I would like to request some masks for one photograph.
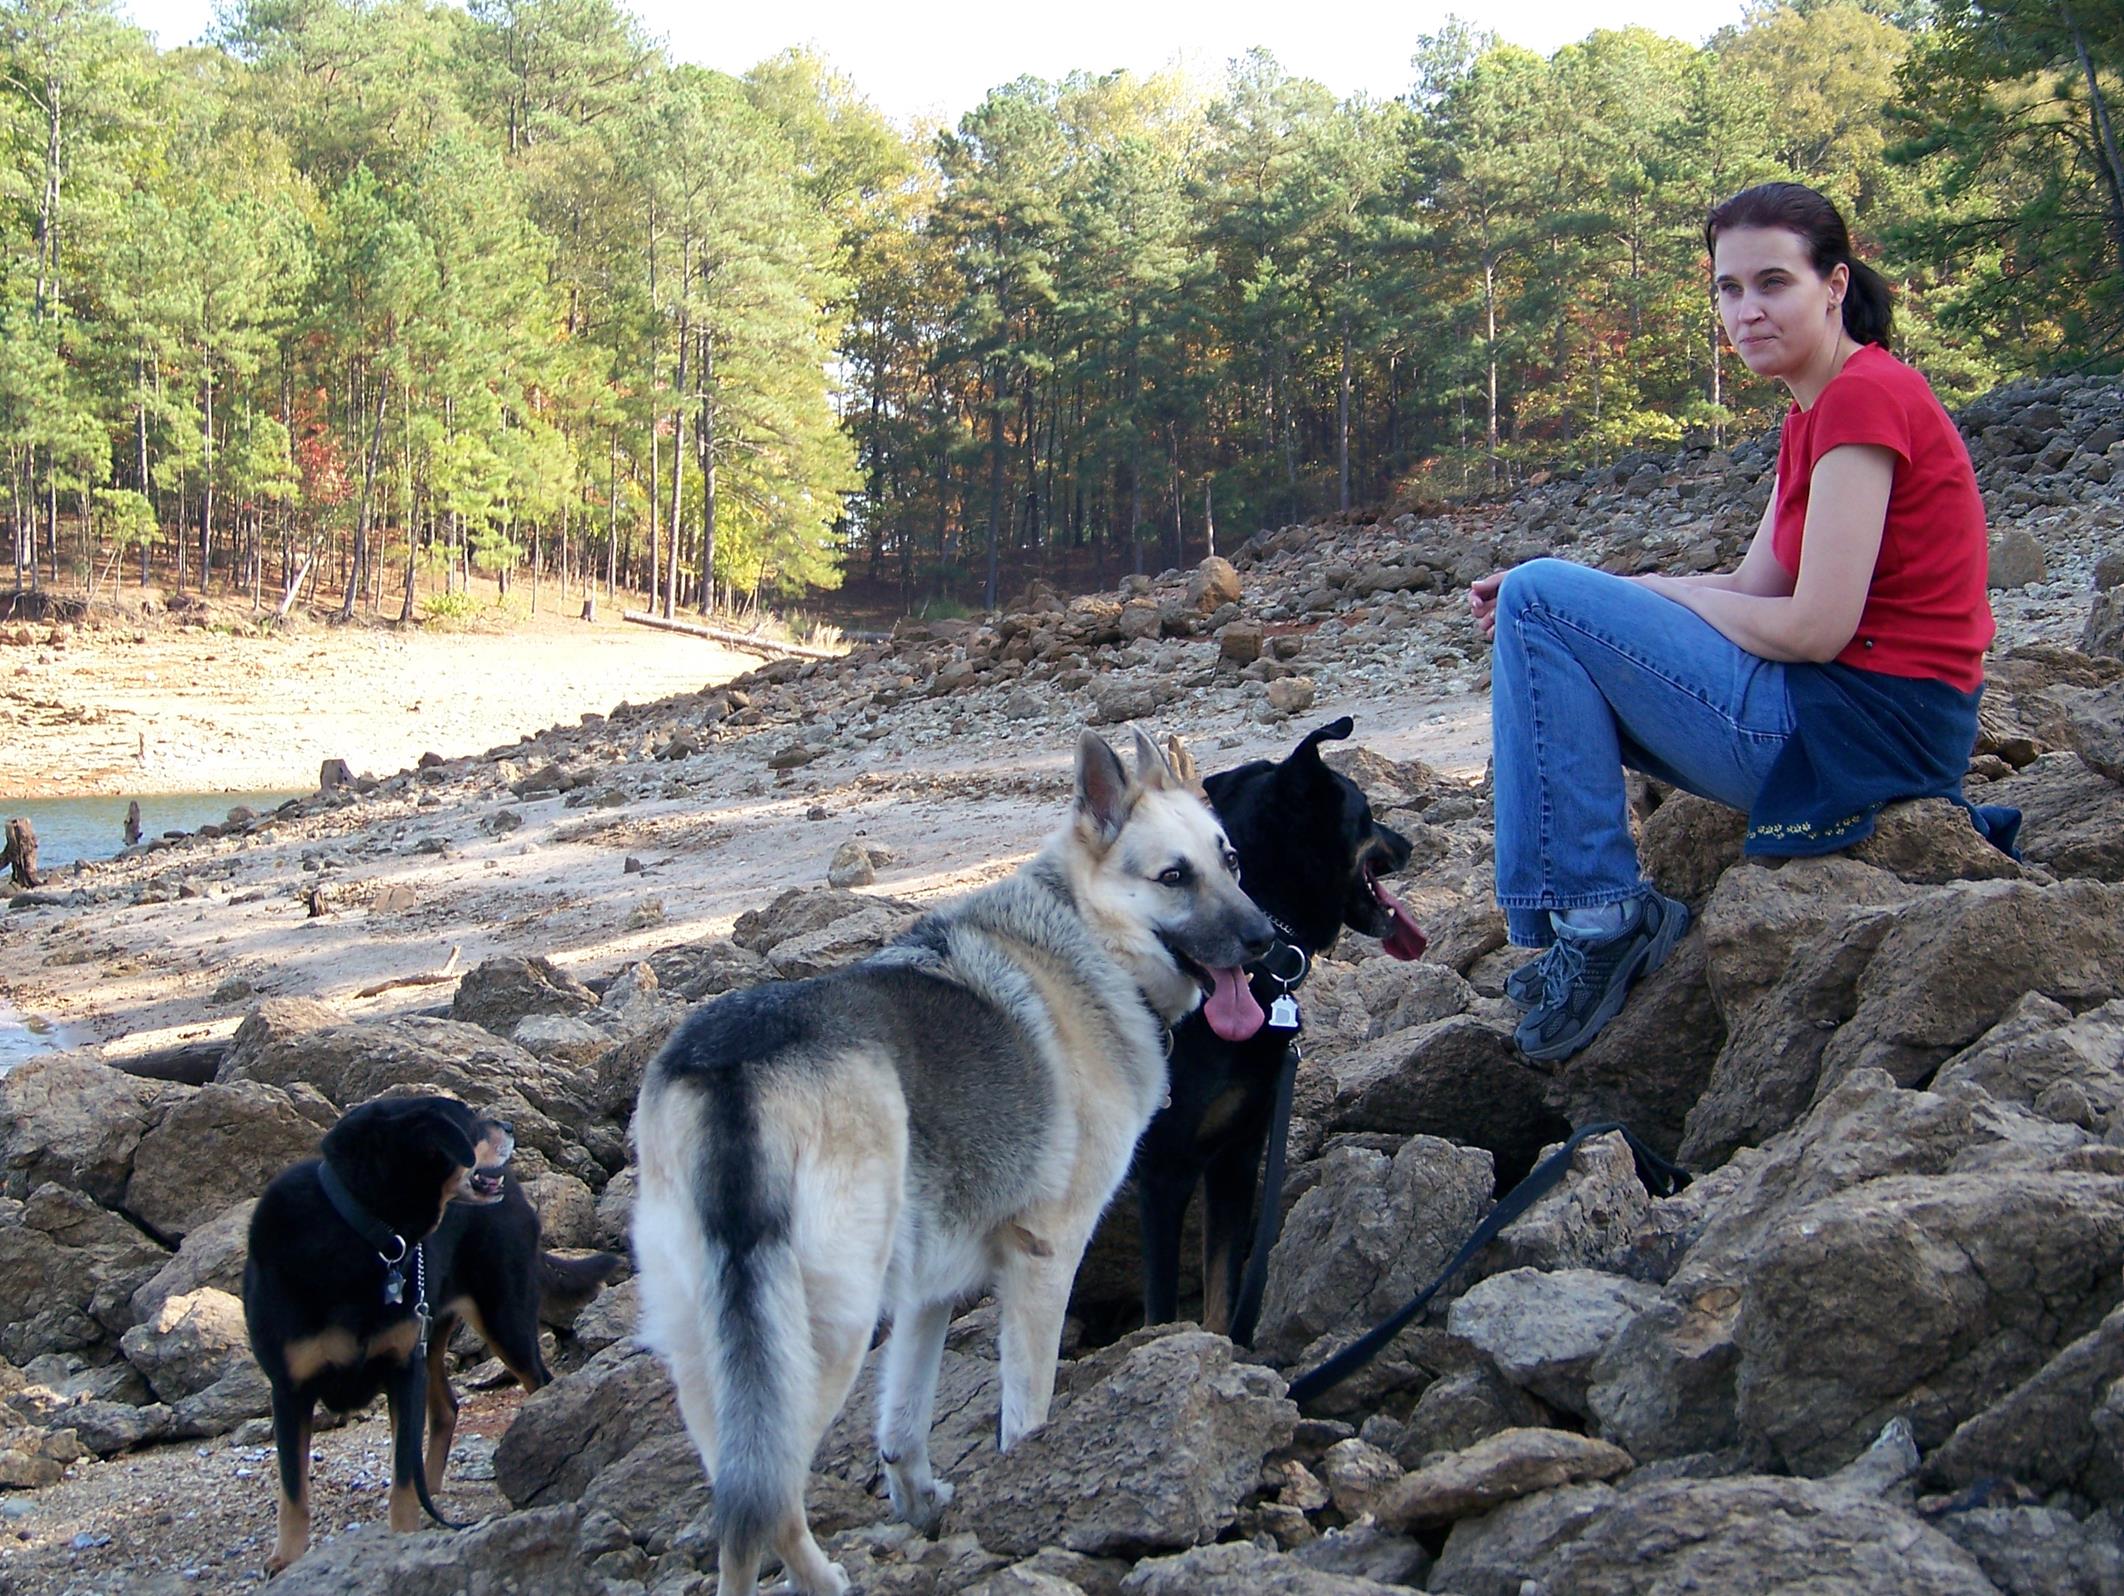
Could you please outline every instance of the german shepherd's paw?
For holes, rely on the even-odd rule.
[[[933,1539],[938,1535],[944,1511],[954,1497],[954,1488],[948,1481],[933,1479],[911,1492],[903,1491],[888,1475],[888,1488],[896,1515],[927,1537]]]
[[[768,1589],[777,1596],[832,1596],[846,1596],[852,1588],[849,1578],[838,1564],[829,1560],[822,1562],[819,1570],[809,1582],[801,1581],[792,1573]]]

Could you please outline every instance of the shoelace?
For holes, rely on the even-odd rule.
[[[1559,936],[1545,956],[1543,976],[1543,1007],[1553,1009],[1562,1005],[1571,988],[1583,973],[1586,963],[1585,948],[1568,938]]]

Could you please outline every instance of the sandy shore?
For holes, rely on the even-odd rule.
[[[35,629],[35,643],[0,648],[0,802],[10,799],[313,788],[324,759],[343,758],[355,772],[395,773],[430,751],[446,757],[475,753],[624,701],[650,701],[728,679],[758,664],[760,658],[689,637],[623,623],[609,613],[596,623],[540,617],[505,635],[311,625],[289,635],[241,638],[194,627]]]

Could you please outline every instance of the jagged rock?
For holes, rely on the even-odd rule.
[[[239,1364],[250,1364],[250,1351],[239,1298],[210,1286],[165,1300],[154,1317],[126,1331],[120,1341],[128,1361],[143,1374],[158,1399],[173,1405],[214,1385]]]
[[[599,1352],[579,1371],[528,1396],[496,1448],[496,1483],[516,1508],[530,1508],[578,1500],[594,1478],[648,1440],[680,1433],[675,1396],[664,1367],[650,1351],[631,1340],[620,1341]]]
[[[1501,1504],[1561,1486],[1616,1478],[1635,1467],[1629,1455],[1610,1443],[1560,1430],[1527,1428],[1501,1431],[1458,1453],[1450,1454],[1409,1475],[1381,1501],[1375,1517],[1390,1528],[1439,1526],[1492,1510]]]
[[[1971,822],[1967,811],[1945,798],[1888,804],[1881,810],[1874,833],[1851,850],[1851,856],[1863,864],[1883,869],[1907,883],[1932,885],[1965,880],[2016,879],[2026,874],[2017,862],[1987,841]]]
[[[532,1014],[518,1021],[506,1036],[518,1047],[545,1062],[580,1068],[591,1066],[611,1049],[613,1038],[611,1030],[573,1014]]]
[[[2112,588],[2095,596],[2078,644],[2080,651],[2086,654],[2124,660],[2124,588]]]
[[[1313,1569],[1293,1555],[1266,1550],[1247,1541],[1198,1548],[1175,1556],[1141,1561],[1120,1586],[1124,1596],[1384,1596],[1407,1587],[1384,1584],[1368,1578]]]
[[[0,1490],[32,1489],[55,1484],[64,1477],[66,1467],[84,1456],[84,1446],[70,1427],[47,1431],[32,1424],[0,1406]]]
[[[1973,1559],[1942,1534],[1887,1503],[1853,1497],[1821,1482],[1755,1476],[1703,1481],[1681,1480],[1653,1483],[1619,1495],[1576,1534],[1533,1559],[1527,1575],[1540,1589],[1580,1596],[1632,1596],[1645,1591],[1717,1591],[1722,1596],[1767,1596],[1788,1592],[1896,1592],[1898,1596],[1998,1596]]]
[[[2022,1170],[1877,1179],[1808,1205],[1773,1226],[1749,1266],[1735,1336],[1742,1357],[1737,1382],[1742,1433],[1796,1472],[1819,1475],[1847,1463],[1892,1415],[1908,1418],[1921,1448],[1935,1448],[1997,1392],[2033,1375],[2060,1346],[2091,1329],[2118,1300],[2118,1267],[2124,1264],[2124,1178]]]
[[[851,888],[870,885],[875,880],[876,872],[869,849],[859,840],[850,839],[841,843],[830,861],[827,874],[828,883],[835,888]]]
[[[539,1596],[613,1596],[612,1587],[578,1555],[578,1532],[583,1516],[570,1504],[504,1516],[458,1533],[429,1530],[414,1534],[394,1534],[382,1523],[364,1522],[322,1541],[274,1581],[275,1596],[499,1596],[508,1591],[537,1592]]]
[[[2113,782],[2124,782],[2124,681],[2058,695],[2067,717],[2069,741],[2080,758],[2091,768]]]
[[[255,1196],[282,1170],[316,1154],[318,1141],[339,1116],[331,1103],[307,1083],[296,1082],[288,1091],[256,1081],[240,1080],[181,1092],[169,1104],[161,1120],[142,1137],[122,1205],[159,1235],[178,1241],[198,1225]]]
[[[1331,1530],[1291,1550],[1292,1558],[1306,1567],[1325,1573],[1378,1581],[1386,1585],[1420,1590],[1435,1559],[1419,1540],[1383,1529],[1374,1522],[1362,1522]]]
[[[721,939],[704,944],[664,948],[651,955],[648,961],[664,996],[685,1003],[692,1003],[765,980],[772,974],[762,955],[731,940]]]
[[[1178,1331],[1126,1349],[1097,1383],[1077,1391],[1050,1421],[966,1480],[948,1514],[947,1525],[972,1532],[985,1546],[1019,1558],[1051,1544],[1090,1555],[1140,1554],[1204,1543],[1233,1520],[1239,1502],[1259,1478],[1263,1458],[1290,1439],[1298,1418],[1278,1376],[1257,1365],[1234,1362],[1228,1341],[1200,1331]]]
[[[1544,1143],[1557,1138],[1567,1128],[1545,1108],[1546,1080],[1514,1054],[1507,1031],[1474,1015],[1458,1015],[1383,1037],[1365,1046],[1327,1056],[1324,1062],[1335,1083],[1335,1099],[1328,1123],[1332,1130],[1447,1136],[1491,1151],[1502,1169],[1525,1170]]]
[[[109,1457],[168,1437],[174,1432],[172,1408],[159,1402],[141,1406],[121,1402],[91,1401],[71,1405],[59,1415],[59,1422],[74,1434],[82,1448],[99,1457]]]
[[[1937,1091],[1963,1082],[1980,1088],[1997,1100],[2025,1105],[2044,1118],[2072,1123],[2099,1134],[2109,1128],[2124,1100],[2124,999],[2114,1000],[2079,1016],[2040,993],[2028,993],[1996,1025],[1943,1065],[1933,1081]]]
[[[542,1247],[570,1249],[591,1247],[595,1229],[595,1195],[583,1181],[564,1173],[550,1172],[519,1183],[539,1219]]]
[[[1917,1081],[1995,1022],[2022,994],[2035,989],[2076,1007],[2103,1001],[2124,989],[2124,887],[2075,880],[2046,888],[2027,881],[1961,883],[1927,893],[1900,913],[1860,978],[1857,1008],[1822,1052],[1822,1081],[1830,1084],[1856,1068],[1883,1068],[1902,1083]]]
[[[1243,597],[1243,587],[1238,572],[1229,561],[1212,554],[1199,563],[1189,576],[1186,588],[1186,603],[1189,608],[1204,614],[1212,613],[1223,605],[1240,603]]]
[[[2106,1596],[2124,1589],[2124,1538],[2113,1515],[2104,1512],[2080,1523],[2068,1513],[2050,1507],[1981,1507],[1945,1514],[1934,1520],[1935,1527],[1972,1556],[1984,1574],[2004,1596]]]
[[[1729,1028],[1737,1027],[1783,978],[1796,950],[1853,910],[1905,903],[1920,891],[1886,871],[1842,855],[1789,860],[1773,868],[1752,860],[1722,875],[1698,917],[1706,948],[1707,981]]]
[[[182,1088],[137,1078],[80,1055],[54,1054],[27,1059],[0,1077],[0,1161],[4,1161],[5,1194],[21,1199],[49,1180],[84,1192],[99,1202],[115,1207],[121,1202],[138,1145]]]
[[[1416,1136],[1393,1155],[1354,1145],[1334,1147],[1320,1160],[1318,1183],[1297,1199],[1271,1257],[1256,1345],[1271,1357],[1289,1359],[1322,1335],[1354,1336],[1397,1309],[1441,1269],[1489,1207],[1494,1173],[1489,1155],[1426,1136]]]
[[[1543,1590],[1531,1573],[1546,1555],[1583,1532],[1588,1524],[1613,1506],[1617,1494],[1613,1486],[1597,1482],[1546,1490],[1501,1505],[1488,1513],[1455,1522],[1431,1575],[1434,1587],[1461,1596],[1521,1596],[1527,1584]]]
[[[1735,1387],[1739,1358],[1733,1331],[1743,1293],[1732,1285],[1712,1285],[1683,1300],[1663,1299],[1621,1325],[1601,1350],[1589,1373],[1585,1407],[1601,1437],[1617,1443],[1643,1462],[1727,1448],[1738,1439]]]
[[[2106,1504],[2124,1503],[2124,1461],[2114,1455],[2096,1429],[2092,1418],[2106,1390],[2124,1375],[2124,1310],[2115,1311],[2066,1347],[2029,1378],[1962,1423],[1926,1462],[1927,1478],[1950,1488],[1968,1485],[1987,1477],[2005,1477],[2048,1490],[2069,1489]]]
[[[1487,1358],[1475,1366],[1443,1375],[1424,1389],[1393,1447],[1396,1459],[1404,1468],[1421,1468],[1441,1455],[1460,1452],[1493,1435],[1509,1429],[1547,1427],[1556,1416],[1521,1387],[1509,1382]]]
[[[712,1518],[708,1515],[713,1496],[699,1454],[690,1437],[681,1429],[652,1438],[636,1446],[596,1473],[575,1501],[585,1514],[606,1513],[625,1527],[630,1538],[652,1556],[663,1556],[681,1534],[688,1534],[689,1545],[704,1549],[714,1542]],[[814,1533],[824,1533],[823,1527],[814,1521]]]
[[[1321,1474],[1336,1511],[1351,1522],[1373,1511],[1384,1490],[1399,1483],[1404,1471],[1393,1454],[1355,1437],[1334,1443],[1321,1459]]]
[[[516,1170],[524,1178],[540,1172],[537,1156],[598,1186],[626,1160],[625,1142],[616,1130],[601,1124],[581,1072],[539,1059],[481,1027],[452,1020],[410,1017],[357,1025],[334,1025],[293,1035],[245,1037],[245,1024],[216,1076],[222,1082],[247,1079],[288,1087],[304,1081],[313,1085],[342,1110],[394,1088],[439,1090],[512,1123],[518,1146]]]
[[[0,1355],[19,1363],[47,1352],[93,1348],[127,1328],[132,1296],[170,1257],[135,1227],[78,1192],[52,1182],[38,1188],[24,1203],[0,1198],[0,1313],[20,1315],[0,1324]]]
[[[1693,908],[1701,904],[1725,871],[1740,861],[1746,816],[1717,802],[1685,792],[1676,792],[1659,805],[1642,825],[1638,846],[1644,874],[1660,891],[1687,903]]]
[[[773,974],[782,979],[801,979],[846,965],[877,951],[907,928],[914,916],[874,899],[864,899],[864,907],[819,928],[778,941],[766,955]]]
[[[1506,1376],[1557,1408],[1587,1417],[1586,1389],[1595,1361],[1627,1324],[1659,1301],[1658,1289],[1615,1275],[1581,1268],[1553,1271],[1517,1269],[1491,1276],[1471,1287],[1450,1306],[1447,1328],[1488,1354]]]
[[[1634,1157],[1621,1133],[1613,1132],[1581,1142],[1559,1184],[1508,1226],[1470,1266],[1489,1274],[1522,1267],[1545,1270],[1576,1268],[1617,1270],[1629,1254],[1632,1240],[1653,1203],[1638,1176]],[[1545,1146],[1540,1154],[1544,1159],[1557,1149]]]
[[[248,1226],[255,1198],[236,1203],[212,1219],[189,1229],[176,1253],[129,1299],[132,1322],[143,1323],[153,1320],[168,1299],[210,1286],[239,1297],[248,1244]]]
[[[2018,807],[2024,816],[2018,842],[2026,859],[2062,877],[2085,877],[2109,882],[2124,881],[2124,788],[2091,770],[2076,753],[2059,752],[2042,755],[2016,774],[1972,791],[1977,801]]]
[[[1997,533],[1991,538],[1988,552],[1987,587],[1993,591],[2022,588],[2044,581],[2048,575],[2043,546],[2025,530],[2013,528]]]
[[[491,958],[483,961],[461,979],[451,1006],[451,1019],[477,1025],[503,1038],[511,1036],[520,1020],[533,1015],[573,1015],[597,1007],[597,996],[587,986],[543,956]]]

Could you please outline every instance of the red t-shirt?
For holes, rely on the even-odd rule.
[[[1882,542],[1857,631],[1837,659],[1841,664],[1891,675],[1942,679],[1967,692],[1982,685],[1982,656],[1996,632],[1987,596],[1988,548],[1984,508],[1968,453],[1958,430],[1921,375],[1876,344],[1855,352],[1808,410],[1794,406],[1784,420],[1778,462],[1772,550],[1779,563],[1797,578],[1813,468],[1825,453],[1842,445],[1877,445],[1897,455]]]

